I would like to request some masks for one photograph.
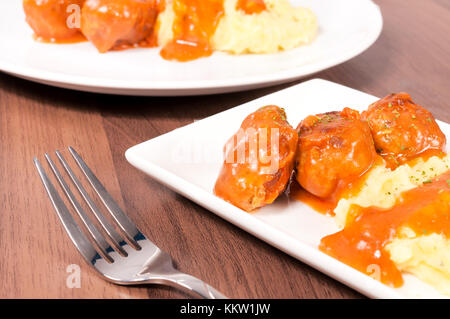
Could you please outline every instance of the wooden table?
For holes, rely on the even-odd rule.
[[[0,73],[0,257],[0,298],[182,298],[187,296],[172,289],[161,287],[121,287],[110,284],[101,279],[85,264],[65,233],[45,193],[32,162],[32,157],[57,149],[72,145],[81,153],[143,232],[162,248],[173,256],[180,270],[200,277],[232,298],[362,298],[360,294],[257,239],[154,181],[128,164],[123,154],[128,147],[253,99],[300,82],[247,92],[213,96],[177,98],[116,97],[69,91],[28,82]],[[446,0],[379,0],[385,21],[384,30],[379,39],[370,49],[355,59],[314,76],[337,82],[380,97],[392,92],[401,91],[409,92],[417,102],[431,110],[438,119],[450,122],[450,60],[450,3]],[[81,266],[81,288],[66,287],[67,267],[70,263]]]

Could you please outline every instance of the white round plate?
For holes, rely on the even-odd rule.
[[[159,48],[130,50],[103,54],[98,53],[93,45],[87,42],[83,43],[58,45],[39,43],[33,40],[31,30],[26,23],[21,0],[0,1],[0,37],[4,47],[0,52],[0,70],[19,77],[54,86],[92,92],[129,95],[160,96],[194,95],[233,92],[277,84],[301,78],[345,62],[363,52],[375,42],[382,29],[382,17],[379,7],[370,0],[291,0],[296,5],[300,5],[312,9],[318,17],[320,27],[318,36],[312,44],[277,54],[236,56],[218,52],[209,57],[186,63],[164,61],[159,55]]]

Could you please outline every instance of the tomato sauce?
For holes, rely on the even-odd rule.
[[[336,189],[330,197],[325,198],[321,198],[310,193],[303,188],[295,181],[293,181],[290,190],[290,197],[296,200],[298,200],[306,204],[315,210],[323,214],[326,214],[331,216],[335,216],[334,210],[338,203],[341,198],[348,198],[359,193],[364,184],[365,180],[370,170],[364,174],[360,177],[353,179],[349,179],[345,181],[341,181],[338,185]]]
[[[86,37],[80,32],[71,35],[64,38],[58,38],[58,39],[50,37],[51,38],[44,37],[33,33],[33,37],[35,41],[44,43],[61,44],[71,44],[85,42],[87,41]]]
[[[264,0],[238,0],[236,7],[237,10],[241,10],[243,11],[247,14],[257,14],[262,12],[266,10],[267,8],[265,3]]]
[[[394,287],[399,287],[404,283],[400,271],[391,260],[389,253],[385,250],[385,246],[394,239],[399,229],[406,226],[412,229],[418,234],[428,234],[433,233],[444,234],[448,239],[450,231],[450,170],[448,172],[434,179],[426,182],[421,186],[405,192],[392,208],[386,209],[375,207],[361,207],[354,204],[351,208],[345,229],[323,238],[319,248],[324,252],[364,273],[371,275],[375,266],[379,268],[380,281]]]
[[[175,19],[173,27],[173,32],[174,36],[172,41],[165,45],[161,52],[161,56],[167,60],[174,60],[182,62],[190,61],[202,57],[206,57],[211,55],[213,50],[210,43],[210,39],[213,35],[220,20],[224,14],[223,0],[174,0],[173,6],[175,14]]]
[[[332,216],[335,215],[334,211],[340,199],[344,198],[348,198],[359,193],[363,187],[370,170],[361,176],[353,179],[349,179],[340,181],[336,189],[332,194],[332,195],[326,198],[321,198],[310,193],[303,188],[294,180],[290,190],[290,197],[296,200],[298,200],[306,204],[318,212]],[[375,166],[381,163],[381,157],[376,162]]]
[[[432,157],[436,156],[437,157],[441,158],[441,159],[445,157],[447,154],[441,150],[437,149],[428,149],[413,157],[404,164],[406,164],[412,167],[416,165],[419,161],[423,161],[425,162]],[[388,168],[392,168],[390,167],[388,165]]]
[[[325,200],[314,195],[310,193],[300,186],[297,181],[293,180],[290,186],[290,190],[289,194],[290,198],[300,201],[306,204],[310,207],[314,209],[314,210],[323,214],[327,214],[333,216],[335,215],[334,210],[336,206],[335,202],[331,200]]]

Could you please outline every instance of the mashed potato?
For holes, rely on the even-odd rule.
[[[347,219],[347,215],[351,205],[354,204],[364,207],[375,206],[383,208],[388,208],[394,205],[396,200],[401,193],[423,184],[424,181],[430,180],[444,173],[450,169],[450,156],[448,155],[442,158],[436,156],[429,158],[426,162],[419,158],[413,166],[405,164],[392,171],[383,165],[376,166],[369,172],[366,180],[360,192],[352,197],[340,200],[334,211],[336,221],[340,227],[344,227]]]
[[[384,208],[392,207],[401,193],[414,188],[450,170],[450,155],[443,158],[432,157],[425,161],[420,159],[412,166],[405,164],[392,171],[388,169],[383,165],[378,166],[371,170],[360,192],[352,197],[340,200],[334,212],[336,220],[341,227],[345,226],[348,212],[352,203],[363,207],[376,206]],[[392,260],[400,270],[414,275],[420,279],[434,286],[444,294],[450,295],[450,240],[440,234],[417,234],[411,229],[406,227],[401,229],[394,240],[386,246]]]
[[[216,50],[225,51],[236,54],[251,53],[273,53],[279,51],[292,49],[300,45],[310,43],[316,36],[318,27],[315,15],[308,9],[298,7],[294,9],[288,0],[265,0],[267,10],[257,14],[249,15],[239,10],[235,10],[237,0],[225,0],[225,15],[221,21],[212,39],[213,46]]]
[[[237,0],[224,0],[224,4],[225,14],[222,18],[211,40],[211,44],[214,50],[223,51],[235,54],[252,53],[272,53],[284,50],[288,50],[311,42],[317,34],[318,26],[316,17],[311,10],[299,7],[294,8],[288,0],[264,0],[268,9],[258,14],[246,14],[240,10],[236,10]],[[173,37],[172,25],[175,17],[172,6],[168,5],[165,11],[159,15],[158,22],[158,45],[163,46],[170,41]]]
[[[400,232],[399,236],[386,246],[386,250],[390,253],[391,260],[395,263],[400,270],[414,275],[420,279],[434,286],[444,294],[450,295],[450,240],[440,234],[418,235],[409,228],[405,228]]]

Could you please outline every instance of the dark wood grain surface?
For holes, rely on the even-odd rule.
[[[172,255],[179,269],[200,277],[230,297],[245,298],[362,298],[360,294],[261,241],[161,185],[129,165],[124,156],[125,150],[131,146],[245,102],[300,82],[246,92],[222,95],[182,98],[120,97],[85,93],[55,88],[29,82],[0,73],[0,298],[183,298],[187,296],[169,288],[159,287],[120,287],[107,283],[87,267],[63,230],[45,193],[32,162],[33,156],[72,145],[81,153],[143,232],[163,249]],[[352,60],[314,76],[343,84],[380,97],[395,91],[408,91],[415,101],[427,107],[440,120],[450,122],[450,40],[450,5],[448,0],[378,0],[384,17],[384,29],[379,39],[369,50]],[[81,268],[81,288],[66,287],[67,265],[78,264]]]

